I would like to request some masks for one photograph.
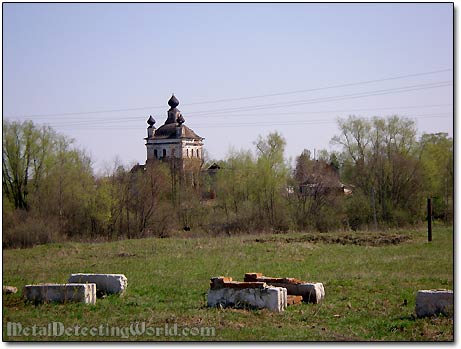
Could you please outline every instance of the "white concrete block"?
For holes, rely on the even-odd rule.
[[[325,293],[323,283],[304,283],[302,284],[293,285],[295,289],[293,294],[303,296],[303,301],[316,304],[321,302],[325,298]]]
[[[248,306],[260,309],[265,308],[275,312],[281,312],[285,310],[287,306],[287,290],[284,288],[275,287],[267,285],[261,288],[228,288],[210,289],[208,292],[208,306],[211,307],[221,306],[226,307],[243,307]]]
[[[13,286],[3,286],[2,289],[2,293],[5,294],[12,294],[17,293],[17,288]]]
[[[303,302],[314,303],[316,304],[319,303],[324,299],[325,295],[324,287],[322,283],[306,283],[298,284],[282,283],[268,282],[268,284],[277,287],[281,287],[286,288],[289,295],[298,295],[303,296]]]
[[[96,300],[96,285],[92,283],[85,284],[73,283],[67,284],[49,284],[27,285],[24,287],[23,294],[26,300],[36,302],[56,302],[60,303],[75,302],[80,302],[88,304],[95,304]]]
[[[68,281],[70,283],[96,283],[97,293],[112,294],[123,294],[127,286],[127,278],[122,274],[90,274],[78,273],[76,274],[71,274],[71,275]]]
[[[449,316],[454,314],[453,295],[453,290],[419,290],[417,294],[416,301],[416,313],[418,317],[431,316],[441,314]]]

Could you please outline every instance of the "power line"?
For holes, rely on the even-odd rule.
[[[447,106],[443,104],[441,105],[426,105],[403,107],[392,107],[376,108],[356,109],[352,109],[329,111],[311,111],[301,112],[285,113],[285,115],[294,116],[299,116],[305,114],[328,114],[332,113],[345,112],[349,113],[353,111],[381,110],[390,110],[414,108],[425,108],[433,106]],[[108,124],[106,120],[95,120],[92,122],[85,121],[79,122],[75,122],[71,124],[67,123],[52,122],[51,125],[59,127],[71,127],[75,128],[81,126],[104,126],[104,128],[111,126],[123,126],[119,124],[132,121],[130,120],[118,120],[109,124]],[[205,124],[201,124],[200,121],[198,123],[194,123],[193,127],[203,127],[203,125],[210,125],[210,123]],[[452,112],[445,112],[444,115],[452,115]],[[440,112],[436,114],[424,114],[427,115],[438,115],[442,113]],[[238,123],[241,125],[246,125],[246,123]],[[400,114],[395,112],[392,114]],[[141,121],[138,117],[137,121]],[[274,116],[279,115],[277,114],[273,114]],[[287,118],[283,120],[288,121]],[[309,121],[304,119],[303,119],[305,121]],[[221,125],[217,123],[216,125]]]
[[[396,88],[376,90],[372,91],[326,97],[303,100],[295,100],[282,103],[278,103],[264,104],[241,107],[227,108],[189,113],[188,116],[202,116],[213,113],[225,113],[230,111],[249,110],[256,110],[286,107],[287,105],[294,106],[323,102],[327,102],[352,98],[358,98],[379,95],[383,95],[398,92],[403,92],[427,89],[448,86],[452,85],[452,79],[447,81],[442,81],[430,83],[405,86]]]
[[[377,90],[350,94],[333,96],[304,100],[290,101],[282,104],[276,103],[234,108],[229,108],[218,110],[202,111],[202,114],[197,115],[193,113],[190,115],[186,115],[186,117],[212,117],[219,113],[229,113],[241,111],[270,109],[277,108],[286,107],[286,104],[293,106],[303,105],[316,103],[329,102],[351,99],[362,98],[373,96],[385,95],[397,93],[414,91],[450,86],[452,85],[452,81],[443,81],[439,82],[405,86],[396,88]],[[90,121],[66,120],[64,122],[68,121],[67,125],[80,125],[88,123],[94,123],[94,120]],[[128,120],[126,117],[121,120]]]
[[[332,85],[323,87],[307,89],[276,93],[261,95],[245,97],[240,97],[223,99],[212,101],[204,102],[188,103],[183,105],[194,105],[208,103],[216,103],[232,101],[253,99],[285,95],[317,91],[336,88],[346,87],[367,84],[386,81],[401,79],[412,77],[434,74],[443,72],[452,71],[453,69],[449,68],[445,69],[427,72],[412,74],[404,75],[393,77],[372,80],[356,82],[336,85]]]
[[[444,104],[438,104],[420,105],[384,107],[359,108],[328,110],[306,111],[274,112],[270,113],[266,112],[262,113],[240,114],[215,115],[216,118],[229,117],[234,117],[236,118],[240,117],[271,116],[290,115],[313,114],[340,113],[347,113],[364,111],[387,110],[413,109],[418,108],[425,108],[444,107],[448,106],[452,107],[453,103],[448,103]],[[84,119],[80,118],[77,120],[67,120],[52,122],[55,124],[65,125],[72,126],[70,125],[91,124],[102,124],[106,125],[108,122],[104,115],[104,119]],[[110,119],[110,125],[119,122],[135,121],[144,122],[143,116],[137,115]],[[194,118],[199,118],[202,116],[194,116]]]
[[[182,104],[185,106],[216,103],[263,98],[275,96],[287,95],[331,89],[352,86],[362,85],[379,82],[395,80],[434,74],[451,71],[454,69],[448,68],[439,70],[403,75],[378,79],[333,85],[315,88],[291,91],[243,97],[227,98],[209,101],[189,103]],[[147,106],[145,107],[124,108],[116,109],[110,109],[90,111],[70,112],[43,114],[36,114],[22,115],[23,118],[36,117],[53,117],[77,115],[84,115],[119,112],[144,110],[151,109],[162,109],[166,106]]]
[[[300,119],[296,120],[288,120],[272,122],[262,122],[240,123],[236,123],[224,124],[218,123],[212,124],[208,123],[202,125],[200,124],[194,125],[201,128],[224,128],[231,127],[260,126],[282,126],[305,125],[328,124],[336,123],[338,120],[326,119],[317,119],[311,120]],[[100,125],[93,126],[89,125],[82,125],[72,128],[77,129],[104,130],[139,130],[139,128],[134,126],[130,126],[126,127],[113,125],[104,126]],[[401,115],[402,117],[406,117],[412,119],[442,118],[447,118],[452,117],[452,113],[439,113],[435,114],[426,114],[413,116],[409,115]],[[365,117],[365,119],[371,119],[374,117]],[[58,127],[64,127],[62,126],[55,126]]]

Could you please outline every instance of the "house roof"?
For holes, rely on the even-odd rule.
[[[199,136],[191,129],[183,124],[186,121],[180,112],[176,107],[179,105],[179,101],[173,94],[168,103],[171,108],[167,111],[168,116],[166,122],[162,126],[155,130],[153,137],[155,139],[174,139],[185,138],[190,139],[203,140],[203,138]],[[151,115],[147,121],[150,126],[148,126],[152,128],[155,122],[155,121]],[[177,129],[181,127],[181,132],[179,136],[177,134]]]
[[[212,170],[221,169],[221,167],[215,162],[209,166],[208,169],[208,170]]]
[[[326,187],[341,187],[342,185],[340,181],[339,174],[337,170],[333,164],[329,164],[322,160],[316,160],[313,164],[312,168],[308,171],[311,173],[304,174],[302,180],[301,185],[304,186],[320,185]]]
[[[184,129],[184,135],[178,137],[176,131],[177,127],[177,123],[169,123],[171,124],[166,124],[155,130],[154,138],[159,139],[165,139],[186,138],[202,140],[203,138],[199,136],[192,130],[186,126],[184,125],[179,126]]]

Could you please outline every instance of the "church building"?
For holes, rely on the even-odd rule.
[[[185,119],[177,107],[179,103],[178,99],[173,95],[168,102],[170,108],[167,112],[167,118],[164,124],[157,129],[154,126],[156,122],[151,115],[147,121],[148,124],[146,142],[147,154],[146,165],[155,161],[161,161],[169,164],[171,172],[175,178],[189,186],[199,188],[200,184],[200,172],[204,162],[203,155],[203,138],[199,136],[191,129],[185,125]],[[145,165],[137,165],[132,170],[133,173],[139,169],[145,169]]]
[[[151,115],[147,121],[148,124],[146,141],[147,153],[147,157],[146,164],[154,160],[173,161],[178,164],[184,170],[193,165],[201,164],[203,161],[203,138],[199,136],[191,129],[184,125],[185,120],[181,113],[177,108],[179,101],[173,94],[167,103],[170,107],[167,113],[167,118],[164,124],[156,130],[155,125],[156,122]]]

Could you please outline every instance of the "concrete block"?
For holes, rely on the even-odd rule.
[[[36,302],[56,302],[60,303],[75,302],[80,302],[88,304],[95,304],[96,300],[96,285],[92,283],[85,284],[73,283],[67,284],[50,284],[28,285],[24,286],[23,295],[26,300]]]
[[[17,293],[17,288],[13,286],[3,286],[2,289],[2,293],[5,294],[13,294]]]
[[[416,313],[418,317],[423,317],[436,315],[441,314],[449,316],[454,314],[453,295],[453,290],[419,290],[417,294],[416,301]]]
[[[252,307],[260,309],[266,308],[275,312],[281,312],[285,310],[287,306],[287,289],[265,285],[263,288],[233,288],[227,287],[223,288],[211,289],[208,292],[208,301],[207,303],[209,307],[216,307],[216,306],[241,308],[248,307]]]
[[[127,286],[127,278],[122,274],[90,274],[79,273],[75,274],[71,274],[71,275],[68,281],[70,283],[95,283],[96,285],[98,295],[103,294],[123,294]]]
[[[300,280],[293,278],[276,278],[263,276],[263,273],[246,273],[243,281],[250,282],[264,282],[271,286],[287,288],[287,295],[295,295],[302,296],[304,302],[315,303],[319,303],[323,300],[325,296],[325,292],[324,287],[322,283],[310,283]]]
[[[278,287],[282,287],[286,288],[289,295],[298,295],[303,297],[303,302],[318,304],[324,299],[325,295],[324,287],[322,283],[308,283],[296,284],[274,283],[269,284]]]

